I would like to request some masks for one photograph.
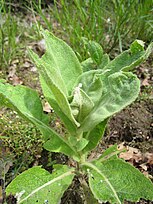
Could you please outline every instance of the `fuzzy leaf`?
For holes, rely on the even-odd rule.
[[[95,66],[93,60],[90,58],[86,59],[85,61],[81,62],[81,65],[84,72],[90,71],[90,70],[94,69]]]
[[[91,57],[93,60],[94,61],[95,61],[98,66],[100,63],[101,63],[103,55],[103,50],[100,44],[94,41],[89,41],[89,50]]]
[[[101,63],[98,67],[98,69],[104,69],[105,66],[108,65],[109,61],[110,63],[109,55],[108,54],[104,54],[102,58]]]
[[[71,134],[68,138],[69,143],[73,146],[75,146],[77,143],[77,138],[75,134],[75,136],[71,136]]]
[[[15,195],[18,201],[17,203],[19,204],[21,203],[25,204],[30,203],[28,204],[36,203],[40,204],[47,203],[55,204],[59,203],[60,199],[62,196],[65,190],[68,188],[72,181],[74,176],[73,169],[69,169],[67,166],[57,165],[57,171],[55,168],[55,171],[51,174],[47,171],[38,166],[29,169],[18,176],[10,183],[6,189],[6,194],[8,195],[10,194]]]
[[[68,101],[68,95],[72,92],[72,88],[74,85],[74,83],[78,77],[82,72],[81,64],[79,62],[75,54],[71,48],[63,41],[57,38],[47,31],[42,30],[42,33],[44,37],[46,45],[46,51],[44,55],[40,58],[34,53],[32,51],[28,51],[32,59],[37,66],[38,67],[41,80],[41,84],[44,94],[46,98],[49,98],[49,102],[51,106],[53,106],[58,109],[59,106],[60,110],[57,110],[58,115],[61,111],[63,112],[59,115],[63,117],[63,121],[68,128],[68,122],[71,121],[71,130],[69,131],[74,131],[74,126],[79,126],[79,125],[75,120],[71,112],[71,110]],[[46,87],[48,87],[47,89],[46,91]],[[56,99],[56,104],[55,102]]]
[[[83,39],[84,43],[86,46],[88,50],[93,61],[98,65],[100,64],[103,56],[103,50],[100,44],[94,41],[88,41],[88,39],[84,38]]]
[[[127,150],[124,148],[119,150],[117,144],[115,144],[111,146],[104,151],[101,156],[96,160],[101,161],[114,157],[115,158],[117,158],[117,155],[122,152],[125,152]]]
[[[140,40],[136,40],[131,44],[130,49],[131,53],[134,54],[141,51],[144,51],[144,42]]]
[[[145,60],[146,60],[151,53],[153,49],[153,44],[152,42],[144,52],[143,48],[142,41],[137,41],[139,40],[135,41],[132,44],[130,50],[125,51],[123,52],[113,60],[106,66],[105,65],[105,70],[110,70],[108,74],[110,74],[109,75],[122,70],[123,71],[128,71],[132,69],[136,66],[138,65]],[[139,46],[139,50],[138,48]]]
[[[87,145],[89,141],[84,138],[83,138],[77,142],[76,147],[77,151],[81,151],[85,146],[86,148],[86,144]]]
[[[51,67],[47,67],[52,71],[52,69],[53,69],[57,70],[58,74],[60,74],[67,90],[69,94],[71,92],[75,82],[78,77],[82,72],[81,64],[79,62],[74,52],[65,42],[60,39],[57,38],[52,34],[48,31],[46,30],[47,31],[42,31],[42,33],[44,37],[46,45],[46,51],[42,58],[41,57],[41,62],[47,62],[50,66]],[[59,82],[56,77],[55,79],[58,84]]]
[[[7,84],[0,83],[0,97],[1,95],[0,101],[3,100],[5,106],[15,109],[19,114],[23,116],[28,120],[32,122],[33,122],[27,115],[27,114],[46,124],[48,124],[49,120],[47,115],[43,113],[43,110],[42,105],[37,92],[27,87],[20,85],[16,86],[12,86],[12,85],[5,83]]]
[[[64,87],[63,82],[64,84],[59,72],[59,76],[58,76],[57,70],[51,68],[51,63],[50,65],[48,60],[48,62],[39,58],[34,52],[30,51],[29,52],[29,53],[31,57],[37,66],[39,73],[41,77],[41,83],[44,94],[44,95],[48,97],[46,98],[51,97],[52,99],[56,98],[55,99],[58,105],[62,111],[69,119],[71,121],[77,126],[79,126],[79,125],[73,116],[71,110],[68,100],[68,94]],[[49,97],[49,92],[51,95]],[[46,89],[44,88],[49,87]],[[48,101],[51,102],[51,101],[52,100]],[[50,104],[51,106],[53,105],[51,104]]]
[[[55,111],[58,116],[59,117],[60,117],[68,131],[69,131],[71,135],[76,135],[76,130],[77,128],[74,122],[67,117],[68,116],[64,114],[61,109],[58,105],[56,101],[55,100],[50,98],[46,98],[49,103],[50,103],[52,107]]]
[[[103,89],[102,84],[101,77],[100,73],[101,75],[101,70],[93,70],[86,72],[81,75],[80,76],[78,79],[76,83],[79,84],[81,84],[81,87],[83,90],[88,96],[94,104],[95,106],[98,103],[100,98],[101,98],[102,92],[102,87]]]
[[[45,97],[51,106],[59,117],[60,117],[68,131],[71,133],[69,134],[75,135],[76,133],[76,125],[71,115],[71,114],[70,112],[70,117],[64,113],[55,99],[48,85],[42,77],[40,77],[40,80],[43,92]]]
[[[79,128],[84,132],[86,132],[91,130],[97,125],[101,122],[115,113],[118,112],[134,101],[137,97],[140,89],[140,82],[137,77],[137,76],[131,73],[125,73],[119,72],[114,74],[113,74],[108,78],[108,82],[105,86],[106,91],[102,96],[99,103],[95,107],[85,119],[82,124],[83,125]]]
[[[105,160],[101,163],[97,161],[93,163],[85,163],[84,165],[86,166],[89,177],[89,184],[92,192],[97,199],[102,202],[109,202],[112,204],[123,204],[125,199],[126,200],[136,202],[141,198],[148,200],[153,200],[153,186],[152,182],[148,179],[138,170],[128,163],[124,162],[123,160],[119,159],[113,157],[112,159]]]

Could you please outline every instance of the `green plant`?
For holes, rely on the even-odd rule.
[[[40,59],[34,52],[29,51],[31,57],[37,66],[39,72],[41,85],[44,95],[57,114],[61,119],[65,125],[67,131],[64,136],[59,134],[49,127],[48,122],[48,117],[43,112],[41,102],[36,91],[20,85],[15,87],[5,83],[0,82],[0,93],[1,98],[0,103],[13,108],[25,118],[36,125],[42,133],[44,138],[44,148],[52,152],[59,152],[63,153],[74,160],[76,164],[75,167],[69,167],[65,165],[55,165],[52,174],[38,166],[33,167],[16,177],[6,188],[6,195],[10,194],[15,195],[18,204],[21,203],[53,203],[57,204],[65,191],[71,183],[75,175],[79,177],[84,190],[86,202],[91,203],[98,203],[98,201],[116,203],[120,204],[126,199],[134,202],[142,198],[149,200],[153,200],[153,184],[142,174],[130,164],[118,158],[119,151],[115,145],[106,150],[100,157],[89,161],[88,156],[90,151],[94,149],[103,136],[109,117],[124,108],[131,103],[137,98],[139,92],[140,84],[137,76],[128,71],[148,57],[152,49],[153,45],[152,43],[145,51],[143,42],[138,40],[134,41],[131,45],[129,50],[125,51],[110,62],[108,55],[103,53],[102,49],[98,43],[89,40],[88,46],[91,58],[81,64],[78,60],[72,49],[64,42],[57,38],[47,31],[42,31],[46,44],[46,52]],[[87,71],[83,72],[83,69],[88,70],[88,66],[92,67]]]

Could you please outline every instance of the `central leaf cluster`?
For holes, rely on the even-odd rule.
[[[31,51],[30,52],[31,57],[37,66],[40,76],[40,80],[43,92],[46,98],[52,107],[63,122],[69,133],[69,136],[67,142],[74,147],[75,151],[79,151],[88,152],[96,146],[100,138],[99,134],[92,143],[91,139],[94,135],[103,133],[109,117],[118,112],[135,100],[138,95],[140,87],[140,83],[136,75],[127,71],[129,70],[144,60],[150,51],[150,47],[145,52],[141,41],[136,41],[131,45],[130,49],[124,52],[112,61],[111,62],[107,54],[104,54],[101,46],[93,41],[89,41],[88,47],[91,57],[84,62],[80,63],[72,49],[64,42],[57,38],[47,31],[42,31],[46,44],[46,52],[40,59],[35,53]],[[99,125],[101,125],[101,129],[99,132]]]

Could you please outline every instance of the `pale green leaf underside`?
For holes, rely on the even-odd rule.
[[[98,69],[102,69],[106,66],[108,66],[106,65],[110,62],[109,55],[108,54],[104,54],[102,58],[101,63],[98,67]]]
[[[45,203],[57,204],[60,200],[61,197],[66,189],[68,188],[72,181],[74,176],[73,169],[71,169],[66,166],[65,166],[59,165],[61,166],[57,166],[57,170],[56,170],[51,174],[47,171],[38,166],[29,169],[18,176],[10,183],[6,189],[6,194],[8,195],[10,194],[15,195],[18,199],[18,204],[22,203],[25,204],[32,204],[36,203],[41,204]]]
[[[136,202],[141,198],[148,200],[153,200],[153,186],[152,182],[145,177],[141,172],[128,163],[127,163],[120,159],[113,158],[111,159],[106,160],[101,163],[97,161],[93,163],[86,163],[85,165],[87,168],[88,173],[89,177],[89,184],[92,191],[92,192],[97,199],[103,202],[109,201],[112,204],[121,204],[126,200],[134,202]]]
[[[87,59],[82,62],[81,63],[82,68],[84,72],[86,72],[95,68],[95,66],[93,60],[90,58]]]

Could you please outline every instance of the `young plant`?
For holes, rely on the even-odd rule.
[[[153,186],[152,182],[131,165],[118,157],[119,151],[115,145],[106,150],[100,157],[92,160],[88,160],[88,155],[97,145],[103,136],[108,119],[114,114],[121,110],[131,103],[137,98],[140,88],[140,82],[136,75],[129,71],[139,64],[148,57],[153,46],[152,43],[145,51],[143,42],[138,40],[134,41],[131,45],[129,50],[125,51],[110,62],[109,56],[103,53],[101,46],[97,42],[89,41],[87,44],[91,57],[84,62],[80,63],[73,51],[66,43],[57,38],[47,31],[42,31],[46,44],[46,52],[40,59],[37,54],[30,50],[29,52],[32,59],[37,66],[39,73],[41,86],[45,97],[54,110],[64,123],[68,133],[64,136],[60,135],[49,127],[47,115],[43,114],[42,104],[36,91],[26,87],[19,85],[15,87],[6,83],[0,82],[0,103],[12,108],[25,118],[37,126],[43,134],[44,140],[44,148],[49,151],[54,152],[60,152],[75,160],[76,167],[70,167],[66,165],[54,165],[54,169],[52,174],[38,166],[32,167],[15,178],[6,188],[6,195],[10,194],[15,196],[18,204],[23,203],[27,203],[31,204],[36,203],[48,203],[55,204],[59,203],[64,192],[72,182],[74,176],[79,177],[86,195],[86,189],[89,193],[89,187],[92,191],[85,197],[87,203],[98,203],[98,201],[105,202],[116,203],[120,204],[127,200],[135,202],[142,198],[149,200],[153,200]]]

